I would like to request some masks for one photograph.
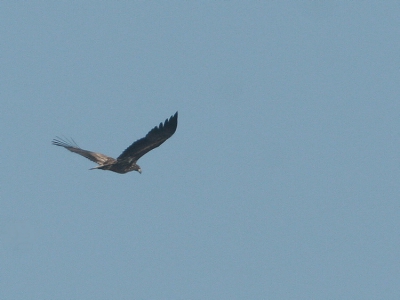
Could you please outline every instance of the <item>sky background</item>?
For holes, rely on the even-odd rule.
[[[1,138],[0,207],[0,299],[400,299],[400,187],[400,98],[400,3],[396,1],[4,1],[0,3],[0,134]],[[139,160],[143,173],[132,172],[124,175],[100,170],[89,171],[95,164],[80,156],[50,144],[55,136],[72,137],[82,148],[117,157],[126,147],[177,111],[179,115],[178,129],[171,139]]]

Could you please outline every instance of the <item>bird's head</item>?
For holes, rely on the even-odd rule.
[[[139,165],[135,164],[134,169],[136,171],[140,173],[141,175],[142,172],[141,167]]]

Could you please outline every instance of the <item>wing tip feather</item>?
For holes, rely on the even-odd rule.
[[[79,148],[79,147],[75,141],[71,138],[69,141],[67,138],[62,138],[58,136],[52,140],[52,145],[60,146],[63,147],[67,148],[68,147]]]

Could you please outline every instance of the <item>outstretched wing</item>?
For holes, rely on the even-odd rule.
[[[177,126],[178,112],[177,112],[172,116],[170,118],[165,120],[164,124],[160,122],[160,125],[155,127],[143,138],[136,141],[123,152],[116,160],[123,160],[128,159],[135,162],[146,153],[159,146],[163,143],[175,133]]]
[[[54,145],[63,147],[67,149],[72,152],[79,154],[100,165],[104,165],[105,163],[109,163],[114,161],[116,160],[112,158],[100,153],[97,153],[81,149],[75,142],[75,141],[71,139],[70,141],[62,139],[63,138],[57,137],[55,138],[57,139],[53,139],[52,144]]]

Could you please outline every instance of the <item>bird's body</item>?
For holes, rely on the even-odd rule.
[[[118,173],[123,174],[132,171],[137,171],[141,174],[141,167],[136,163],[138,159],[148,152],[162,144],[175,133],[177,126],[178,111],[175,115],[166,120],[164,123],[160,123],[160,125],[155,127],[143,138],[138,140],[131,145],[116,159],[107,156],[103,154],[81,149],[73,140],[69,141],[64,140],[58,137],[52,141],[52,145],[62,146],[70,151],[81,155],[100,165],[91,169],[109,170]]]

